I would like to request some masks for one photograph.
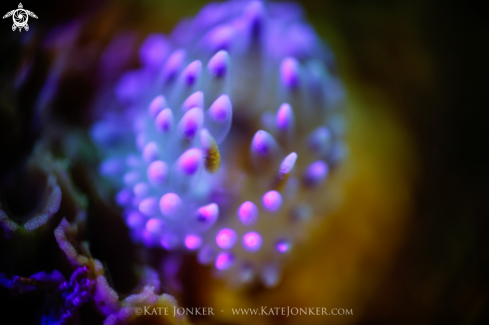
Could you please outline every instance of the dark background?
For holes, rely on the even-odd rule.
[[[322,36],[330,40],[333,50],[339,49],[339,64],[349,71],[349,81],[367,89],[374,88],[389,100],[389,109],[401,118],[414,142],[419,162],[419,173],[413,189],[414,204],[407,231],[409,238],[395,258],[394,266],[361,317],[360,324],[398,323],[413,324],[443,323],[448,324],[489,324],[489,253],[489,163],[488,159],[489,87],[489,12],[483,6],[473,2],[409,1],[347,1],[337,0],[313,1],[302,1],[307,16]],[[118,29],[138,27],[146,31],[157,22],[155,18],[146,18],[145,13],[155,2],[148,1],[115,3],[92,1],[51,1],[23,2],[24,7],[36,13],[41,19],[28,19],[33,33],[11,32],[11,18],[0,21],[0,189],[11,168],[26,158],[43,129],[42,124],[36,122],[35,104],[46,78],[52,55],[42,47],[42,39],[50,29],[79,17],[93,19],[96,26],[101,26],[104,19],[116,16],[103,34],[88,30],[86,38],[95,37],[102,47]],[[68,95],[59,94],[59,108],[71,104],[70,109],[53,109],[55,117],[74,127],[87,127],[91,121],[84,113],[96,88],[93,80],[96,64],[85,70],[72,72],[66,82]],[[168,32],[182,14],[193,15],[205,1],[192,1],[187,7],[175,3],[175,12],[162,20],[161,29]],[[26,55],[34,58],[34,65],[28,79],[19,90],[12,87],[14,77]],[[0,300],[0,319],[15,312],[30,313],[15,303]],[[0,15],[18,7],[18,1],[4,1],[0,3]],[[0,299],[6,299],[5,289],[0,288]]]

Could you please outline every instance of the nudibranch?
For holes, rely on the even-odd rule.
[[[169,36],[155,34],[149,35],[140,48],[141,69],[124,73],[114,89],[120,109],[107,111],[102,119],[93,125],[91,134],[104,158],[98,170],[118,189],[115,200],[124,210],[124,217],[134,240],[147,246],[176,251],[193,250],[202,264],[213,264],[218,274],[237,284],[259,281],[270,287],[278,284],[283,261],[297,242],[307,237],[306,226],[311,215],[324,215],[326,203],[323,198],[329,175],[343,160],[346,154],[344,113],[345,101],[344,90],[335,68],[332,53],[302,16],[301,7],[295,4],[254,1],[231,1],[209,4],[193,19],[183,20]]]

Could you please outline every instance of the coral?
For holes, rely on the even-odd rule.
[[[160,315],[160,310],[169,309],[168,317],[163,317],[169,324],[189,324],[185,316],[175,315],[175,317],[171,314],[177,305],[176,299],[167,294],[158,295],[154,293],[154,288],[151,286],[145,286],[141,292],[136,294],[130,295],[120,302],[120,307],[117,311],[110,314],[104,322],[104,325],[129,324],[141,322],[140,321],[145,318],[150,319],[155,318],[155,315]],[[138,308],[148,311],[146,315],[138,316],[135,311]],[[114,296],[109,297],[114,299]]]
[[[43,141],[40,141],[25,165],[21,165],[18,169],[12,172],[13,177],[7,182],[7,188],[0,199],[0,225],[8,239],[17,233],[31,233],[46,224],[54,223],[53,228],[58,224],[61,218],[60,214],[75,215],[82,210],[86,203],[82,195],[77,192],[67,172],[67,166],[65,161],[54,157]],[[59,216],[53,220],[54,215]]]
[[[78,308],[89,300],[91,292],[94,286],[94,282],[88,278],[88,267],[80,267],[73,272],[69,281],[66,281],[63,275],[55,269],[50,275],[42,271],[27,278],[16,276],[11,280],[4,277],[0,278],[0,285],[6,287],[11,290],[20,292],[31,291],[42,291],[45,295],[45,303],[42,314],[42,324],[65,324],[73,315]]]
[[[55,229],[54,234],[59,247],[63,252],[66,256],[71,265],[75,267],[80,267],[89,264],[89,257],[86,256],[90,254],[86,243],[82,243],[77,251],[76,247],[78,243],[76,239],[79,231],[79,227],[85,226],[84,225],[86,218],[84,211],[81,211],[75,220],[75,222],[71,225],[63,218],[58,227]],[[79,251],[83,251],[80,254]]]
[[[76,190],[68,173],[66,160],[53,156],[45,141],[39,141],[30,157],[24,162],[15,167],[4,180],[0,197],[0,254],[2,271],[9,275],[16,274],[29,275],[42,270],[51,270],[57,268],[56,264],[61,254],[53,254],[53,250],[57,250],[57,246],[52,233],[64,217],[69,222],[74,220],[77,215],[83,213],[86,203],[85,197]]]
[[[283,260],[296,243],[306,236],[309,216],[324,214],[331,204],[321,199],[327,177],[345,157],[344,92],[335,71],[331,53],[301,16],[301,8],[294,4],[235,1],[209,4],[193,19],[185,20],[177,26],[170,36],[150,35],[140,48],[141,69],[127,72],[114,89],[121,109],[107,111],[104,117],[93,126],[91,134],[104,158],[99,171],[119,189],[115,199],[124,209],[124,217],[134,240],[151,247],[161,247],[165,249],[198,251],[198,260],[204,264],[214,264],[218,274],[226,277],[233,283],[247,283],[259,278],[267,287],[278,284]]]
[[[10,218],[6,211],[2,207],[2,203],[0,200],[0,224],[8,238],[14,233],[18,231],[32,232],[49,221],[59,209],[62,197],[62,193],[58,183],[57,178],[47,166],[53,166],[48,163],[45,165],[33,159],[28,167],[28,171],[34,181],[41,183],[40,185],[44,187],[39,194],[41,201],[38,207],[36,207],[34,211],[30,211],[28,216],[23,216]],[[35,202],[38,198],[35,197],[30,199]]]
[[[54,233],[60,249],[64,252],[72,266],[77,267],[76,271],[72,274],[72,279],[78,270],[84,270],[87,279],[86,282],[90,282],[92,290],[86,293],[89,299],[93,300],[99,311],[106,316],[104,324],[129,324],[138,322],[139,315],[135,312],[135,308],[140,306],[148,308],[169,308],[177,307],[177,302],[173,297],[167,294],[158,295],[154,291],[159,291],[160,281],[157,273],[148,267],[145,268],[140,281],[140,285],[132,291],[135,292],[121,301],[118,293],[112,288],[107,279],[105,273],[104,268],[99,260],[92,258],[87,243],[79,243],[78,236],[79,227],[84,224],[84,215],[82,212],[71,225],[64,218]],[[186,318],[182,316],[178,317],[165,317],[168,315],[158,315],[173,324],[186,324]],[[68,301],[74,300],[71,295]],[[158,321],[154,319],[151,321]]]
[[[91,141],[85,141],[87,131],[74,125],[87,118],[87,108],[91,95],[86,90],[95,84],[88,67],[87,51],[81,51],[80,47],[89,48],[95,59],[99,57],[93,43],[101,47],[106,42],[95,39],[87,44],[86,26],[94,23],[89,19],[80,19],[51,31],[47,38],[44,34],[50,27],[37,34],[35,29],[21,41],[23,50],[30,53],[28,59],[22,58],[22,66],[13,80],[2,71],[3,86],[1,91],[0,110],[2,129],[0,168],[0,285],[0,299],[2,303],[2,324],[21,323],[59,324],[100,323],[110,316],[113,323],[138,323],[133,310],[138,303],[154,306],[176,307],[175,298],[160,292],[160,279],[155,271],[145,266],[138,286],[125,275],[131,274],[134,261],[130,256],[122,264],[126,269],[119,271],[120,264],[111,262],[119,257],[117,253],[106,259],[106,255],[114,252],[113,245],[101,254],[97,247],[100,243],[100,234],[92,232],[94,228],[105,236],[106,228],[100,226],[100,219],[110,219],[112,210],[101,204],[95,184],[91,187],[85,185],[90,181],[87,173],[94,151]],[[117,234],[110,238],[119,249],[133,245],[127,235],[127,231],[121,219],[118,227],[110,227],[110,231]],[[124,62],[102,71],[104,82],[116,77],[124,66]],[[117,295],[108,314],[104,301],[96,301],[95,297],[107,296],[111,292]],[[183,317],[172,319],[153,316],[149,322],[162,323],[182,323],[187,320]],[[6,66],[17,67],[17,57],[14,63],[5,61]],[[117,282],[122,276],[128,285],[122,286]],[[90,254],[89,242],[96,257],[101,259],[104,264]],[[81,100],[73,100],[73,87]],[[105,211],[110,216],[99,218]],[[127,38],[118,43],[127,45]],[[91,76],[82,80],[79,75]],[[113,273],[109,275],[107,271],[110,266]],[[119,302],[118,293],[124,294]],[[69,110],[65,101],[69,101]],[[84,231],[89,226],[91,231]]]
[[[87,244],[79,241],[79,228],[85,224],[85,215],[82,211],[71,225],[64,218],[54,232],[59,247],[65,254],[68,260],[74,269],[68,282],[59,271],[55,270],[49,274],[45,272],[39,272],[29,277],[14,276],[11,280],[0,272],[0,285],[19,294],[34,291],[42,292],[45,296],[41,324],[64,324],[76,315],[78,309],[87,302],[93,301],[99,312],[105,316],[104,324],[130,324],[139,322],[138,317],[145,317],[135,313],[135,308],[145,307],[150,308],[177,308],[177,302],[173,297],[167,294],[156,295],[160,285],[159,278],[156,272],[147,267],[141,279],[141,284],[133,293],[121,301],[118,294],[107,281],[104,268],[100,261],[91,257]],[[173,324],[186,324],[188,320],[183,316],[174,317],[162,314],[157,317],[151,313],[151,321],[164,320]]]

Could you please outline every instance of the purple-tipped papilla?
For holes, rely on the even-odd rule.
[[[146,197],[150,190],[150,189],[147,183],[143,182],[141,182],[134,185],[133,190],[135,196],[139,198],[143,198]]]
[[[171,109],[167,108],[158,113],[155,122],[156,129],[162,133],[167,133],[171,131],[174,122],[173,115]]]
[[[152,100],[148,108],[148,112],[151,117],[154,118],[166,107],[166,100],[163,95],[159,95]]]
[[[216,222],[219,216],[219,208],[216,203],[212,203],[198,208],[193,217],[193,220],[189,224],[193,230],[201,232],[210,229]]]
[[[180,134],[181,138],[189,140],[193,139],[202,127],[204,122],[204,115],[202,109],[198,107],[194,107],[185,113],[178,125],[178,130]]]
[[[194,250],[200,247],[202,240],[198,235],[192,234],[190,234],[185,237],[185,246],[190,250]]]
[[[158,159],[159,155],[159,149],[157,143],[153,142],[150,142],[146,144],[143,150],[143,159],[148,163],[150,163]]]
[[[249,201],[247,201],[242,204],[241,205],[238,210],[238,216],[240,220],[243,224],[248,226],[253,224],[257,221],[258,217],[258,209],[254,203]]]
[[[230,100],[228,96],[224,94],[217,98],[206,113],[206,126],[210,131],[214,137],[219,144],[226,136],[230,129],[232,121],[232,105]]]
[[[310,186],[317,186],[321,184],[326,178],[328,174],[328,168],[327,164],[323,161],[316,161],[308,166],[304,173],[303,178],[305,183]]]
[[[259,250],[262,244],[262,239],[260,235],[256,232],[247,232],[243,237],[243,245],[244,247],[247,251],[254,252]]]
[[[202,69],[202,64],[200,60],[196,60],[192,62],[183,70],[182,75],[182,80],[185,84],[186,86],[190,86],[194,85],[200,76]]]
[[[207,223],[213,223],[216,221],[219,214],[219,209],[217,204],[213,203],[210,204],[202,207],[197,210],[197,220],[198,222]]]
[[[167,178],[168,172],[168,168],[167,164],[163,161],[154,161],[148,166],[147,173],[147,177],[150,183],[154,185],[162,185],[165,181]]]
[[[199,168],[203,163],[203,154],[201,150],[196,148],[192,148],[183,153],[179,158],[175,164],[177,171],[181,173],[181,175],[193,175],[197,172]]]
[[[284,86],[288,89],[294,89],[298,87],[300,80],[300,67],[298,62],[295,58],[287,57],[281,62],[280,71],[281,80]]]
[[[157,246],[170,250],[184,249],[195,251],[201,264],[212,264],[233,283],[246,283],[258,279],[268,286],[275,286],[280,278],[280,262],[297,242],[313,214],[324,215],[326,200],[316,200],[328,175],[339,166],[347,150],[344,138],[347,129],[343,119],[344,94],[328,48],[319,40],[314,30],[302,17],[300,6],[293,4],[245,0],[216,3],[207,7],[193,19],[179,25],[170,36],[152,35],[140,46],[141,70],[131,71],[122,77],[115,90],[121,110],[110,113],[93,127],[92,136],[101,149],[104,160],[99,172],[118,188],[116,202],[125,209],[124,216],[134,238],[152,247]]]
[[[286,240],[279,240],[278,242],[277,240],[276,247],[275,245],[277,251],[280,253],[285,253],[289,251],[290,249],[290,243]]]
[[[184,63],[186,57],[186,53],[185,50],[181,49],[173,52],[167,60],[164,66],[163,71],[163,77],[165,82],[171,81],[177,74],[182,67]]]
[[[281,164],[280,166],[279,173],[282,175],[286,175],[290,173],[294,167],[298,156],[297,155],[294,151],[293,153],[291,153],[287,156],[285,158]]]
[[[150,217],[156,214],[156,213],[158,209],[158,202],[156,198],[154,197],[150,197],[145,199],[139,204],[139,211],[144,215]]]
[[[183,111],[187,111],[195,107],[203,108],[204,106],[204,96],[202,91],[198,91],[189,96],[183,103],[182,106]]]
[[[218,270],[225,270],[231,267],[234,261],[234,257],[231,253],[227,252],[221,252],[217,257],[216,259],[215,266]]]
[[[155,234],[159,234],[163,227],[163,225],[164,225],[162,220],[154,218],[150,219],[149,219],[146,224],[146,228],[150,233]]]
[[[142,45],[139,52],[140,58],[144,65],[154,69],[162,65],[167,56],[170,49],[170,46],[164,36],[160,34],[153,34],[148,36]]]
[[[251,147],[252,155],[256,157],[261,160],[268,160],[276,157],[278,150],[278,145],[274,137],[267,132],[263,130],[259,130],[255,135],[252,140]]]
[[[280,107],[277,113],[276,118],[276,125],[280,132],[290,132],[293,130],[294,126],[294,117],[292,109],[288,103],[283,103]]]
[[[228,71],[229,67],[229,55],[226,51],[222,50],[221,50],[214,55],[209,62],[207,66],[208,71],[213,77],[217,78],[221,78],[225,76]]]
[[[233,247],[236,242],[237,238],[237,236],[234,230],[232,229],[227,228],[225,229],[220,230],[216,236],[216,242],[219,247],[223,249],[229,249]]]
[[[282,204],[282,197],[279,192],[275,191],[270,191],[266,193],[265,193],[262,200],[262,203],[265,209],[271,212],[276,212],[281,208]]]
[[[171,218],[176,216],[180,210],[182,205],[182,202],[180,198],[177,194],[173,193],[168,193],[164,195],[163,195],[160,200],[159,202],[159,206],[161,214],[165,217],[169,217]]]

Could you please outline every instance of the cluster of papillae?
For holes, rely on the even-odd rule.
[[[259,277],[268,286],[274,286],[279,279],[280,260],[304,234],[308,216],[321,213],[327,203],[320,199],[329,172],[343,159],[345,148],[343,140],[344,126],[342,121],[343,90],[334,70],[330,52],[318,39],[312,28],[302,20],[300,6],[288,3],[235,2],[209,4],[194,19],[184,20],[169,37],[155,34],[149,36],[140,48],[142,69],[126,73],[114,89],[121,109],[110,111],[93,127],[91,134],[105,158],[99,170],[119,188],[115,201],[125,209],[124,217],[134,239],[147,245],[173,250],[185,249],[197,251],[200,263],[211,263],[233,282],[244,283]]]

